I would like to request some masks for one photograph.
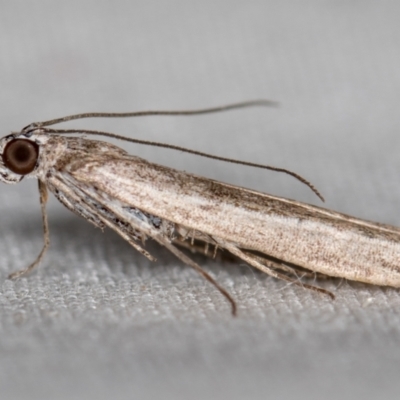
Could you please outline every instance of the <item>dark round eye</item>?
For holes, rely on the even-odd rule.
[[[25,175],[33,171],[36,165],[38,157],[39,152],[38,145],[31,141],[23,139],[13,139],[6,145],[2,155],[4,165],[13,172],[17,174]]]

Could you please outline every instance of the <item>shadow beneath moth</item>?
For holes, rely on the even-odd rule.
[[[182,247],[214,256],[218,249],[223,250],[271,276],[334,297],[332,293],[324,289],[304,283],[300,278],[315,274],[342,278],[377,285],[400,287],[400,228],[366,221],[319,207],[231,185],[152,163],[128,153],[119,147],[103,141],[85,139],[82,135],[100,135],[136,143],[169,148],[219,160],[283,172],[293,176],[307,185],[323,200],[318,191],[302,177],[288,170],[215,156],[171,145],[128,138],[103,131],[67,129],[53,129],[48,126],[76,119],[96,117],[133,117],[155,115],[191,115],[211,113],[256,106],[273,106],[277,104],[265,99],[205,109],[181,111],[145,111],[126,113],[93,113],[79,114],[33,124],[0,140],[0,180],[5,183],[17,183],[25,177],[38,178],[44,233],[44,245],[37,259],[26,268],[10,275],[11,280],[32,271],[41,261],[49,245],[49,233],[45,206],[49,190],[67,208],[102,229],[108,227],[114,230],[149,260],[156,259],[143,248],[146,239],[151,238],[169,250],[184,263],[192,267],[217,288],[231,304],[232,314],[236,314],[236,303],[229,293],[193,260],[178,248]],[[81,135],[69,137],[69,133]]]

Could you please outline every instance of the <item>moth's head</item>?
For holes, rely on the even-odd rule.
[[[18,135],[12,134],[0,139],[0,181],[11,184],[20,182],[24,176],[30,174],[37,166],[39,154],[39,145],[31,138],[26,137],[22,134]]]

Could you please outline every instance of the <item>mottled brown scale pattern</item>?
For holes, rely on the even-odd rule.
[[[272,276],[281,279],[290,280],[286,274],[294,274],[292,268],[284,265],[295,265],[319,273],[373,284],[400,287],[400,228],[365,221],[322,208],[226,184],[149,162],[138,157],[129,155],[123,150],[106,142],[44,134],[39,128],[26,140],[33,140],[40,146],[37,168],[26,177],[36,177],[47,186],[66,207],[100,227],[111,227],[146,257],[153,259],[137,242],[144,242],[149,236],[167,248],[183,261],[199,271],[229,299],[229,295],[190,259],[172,245],[178,241],[192,242],[196,240],[225,250]],[[0,179],[7,183],[18,183],[23,177],[10,172],[0,161]],[[1,154],[10,138],[6,137],[0,141]]]
[[[151,163],[134,156],[121,155],[117,158],[99,161],[90,156],[83,160],[79,168],[71,169],[71,176],[79,182],[91,186],[95,185],[105,192],[122,202],[133,204],[143,211],[182,226],[188,227],[225,241],[229,241],[242,248],[255,250],[288,262],[325,274],[360,280],[365,282],[396,286],[400,285],[400,269],[396,259],[400,258],[399,233],[398,228],[383,226],[350,217],[321,208],[228,185]],[[368,266],[374,260],[373,274]]]

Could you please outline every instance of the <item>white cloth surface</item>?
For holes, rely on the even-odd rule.
[[[281,102],[279,109],[251,109],[208,116],[142,118],[134,120],[83,120],[67,125],[106,130],[135,137],[166,142],[220,155],[292,169],[313,182],[326,198],[326,207],[360,217],[400,226],[399,205],[400,48],[399,1],[348,1],[344,2],[236,0],[171,1],[73,0],[66,2],[12,0],[0,5],[0,110],[4,136],[32,122],[80,112],[197,108],[256,98],[267,98]],[[337,294],[336,301],[272,279],[245,266],[194,257],[238,300],[239,316],[232,319],[228,304],[214,288],[164,250],[149,243],[149,249],[159,260],[152,265],[112,232],[100,232],[51,199],[49,205],[51,248],[40,268],[15,282],[6,279],[8,274],[31,263],[42,246],[41,218],[36,183],[27,179],[17,186],[0,186],[0,395],[2,399],[153,399],[279,399],[389,399],[398,397],[400,358],[400,291],[335,280],[319,283]],[[119,143],[133,153],[153,161],[231,183],[319,205],[318,199],[305,187],[288,176],[221,163],[174,152]]]

